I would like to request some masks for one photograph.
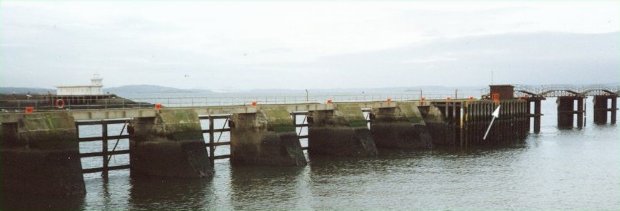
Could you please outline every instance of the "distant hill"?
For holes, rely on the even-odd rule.
[[[153,85],[128,85],[126,86],[115,87],[109,88],[104,88],[104,92],[108,92],[112,94],[122,95],[126,94],[149,93],[207,93],[212,91],[207,90],[197,89],[181,89],[169,87]]]
[[[103,89],[105,93],[116,94],[120,95],[125,94],[152,93],[211,93],[211,90],[195,89],[181,89],[169,87],[153,85],[129,85],[125,86],[106,88]],[[48,94],[48,92],[53,94],[57,93],[55,89],[36,88],[28,87],[0,87],[0,94],[28,94],[26,93],[35,94]]]
[[[47,94],[48,92],[53,94],[57,93],[55,89],[36,88],[26,87],[0,87],[0,94],[13,94],[11,93],[20,94],[29,94],[27,93],[34,94]]]

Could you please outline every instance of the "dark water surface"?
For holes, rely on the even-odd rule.
[[[571,209],[620,210],[620,142],[618,125],[595,126],[588,117],[586,129],[560,130],[556,129],[555,98],[543,102],[544,113],[542,133],[537,135],[531,133],[525,143],[508,147],[468,150],[385,151],[377,158],[359,159],[311,158],[307,167],[278,168],[274,167],[232,167],[227,160],[218,160],[214,166],[215,176],[208,180],[172,180],[150,179],[131,180],[128,171],[113,171],[106,183],[98,174],[86,175],[87,196],[74,199],[15,197],[4,206],[66,208],[92,210],[121,209],[143,210],[232,209],[252,210],[259,209],[309,210],[318,209],[457,209]],[[588,115],[592,113],[591,102],[588,98]]]

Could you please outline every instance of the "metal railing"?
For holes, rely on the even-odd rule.
[[[484,93],[479,93],[469,90],[464,93],[458,90],[450,91],[432,91],[410,90],[406,93],[392,94],[387,93],[383,94],[332,94],[303,96],[299,95],[257,96],[212,96],[198,97],[194,96],[190,97],[165,97],[135,98],[127,99],[118,97],[118,98],[101,99],[94,101],[84,101],[76,104],[69,101],[65,101],[63,106],[57,106],[48,99],[0,99],[0,111],[5,112],[22,112],[27,107],[32,107],[36,110],[58,110],[91,109],[126,108],[151,108],[155,104],[160,104],[164,107],[193,107],[216,106],[224,106],[247,105],[253,102],[260,104],[283,104],[306,103],[324,103],[329,100],[333,102],[355,102],[384,101],[389,98],[395,101],[408,101],[419,100],[423,98],[427,100],[464,97],[473,96]]]
[[[0,99],[0,111],[5,112],[21,112],[27,107],[31,107],[36,110],[61,110],[84,109],[97,109],[120,108],[149,108],[153,106],[152,104],[143,102],[136,102],[128,99],[120,98],[116,98],[114,99],[102,99],[90,101],[86,101],[78,103],[73,103],[71,100],[63,101],[64,105],[60,106],[56,105],[56,103],[51,101],[47,99],[23,99],[18,100],[8,99]]]

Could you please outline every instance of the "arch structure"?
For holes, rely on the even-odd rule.
[[[566,85],[562,86],[552,86],[548,85],[542,86],[531,86],[515,85],[515,93],[516,97],[538,97],[542,98],[551,97],[557,97],[572,96],[576,97],[597,96],[605,95],[610,96],[618,96],[620,88],[617,86],[586,86],[582,87]]]

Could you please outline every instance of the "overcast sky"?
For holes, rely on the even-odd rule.
[[[364,88],[433,85],[460,86],[467,85],[478,86],[490,84],[493,71],[494,83],[538,84],[613,83],[620,81],[620,1],[539,2],[453,2],[443,1],[436,3],[419,1],[369,2],[249,2],[189,2],[139,1],[128,3],[119,1],[101,2],[65,2],[59,3],[38,1],[26,2],[0,1],[0,86],[35,87],[51,88],[56,85],[76,85],[88,83],[94,73],[100,74],[106,87],[136,84],[151,84],[183,88],[226,89],[245,89]]]

